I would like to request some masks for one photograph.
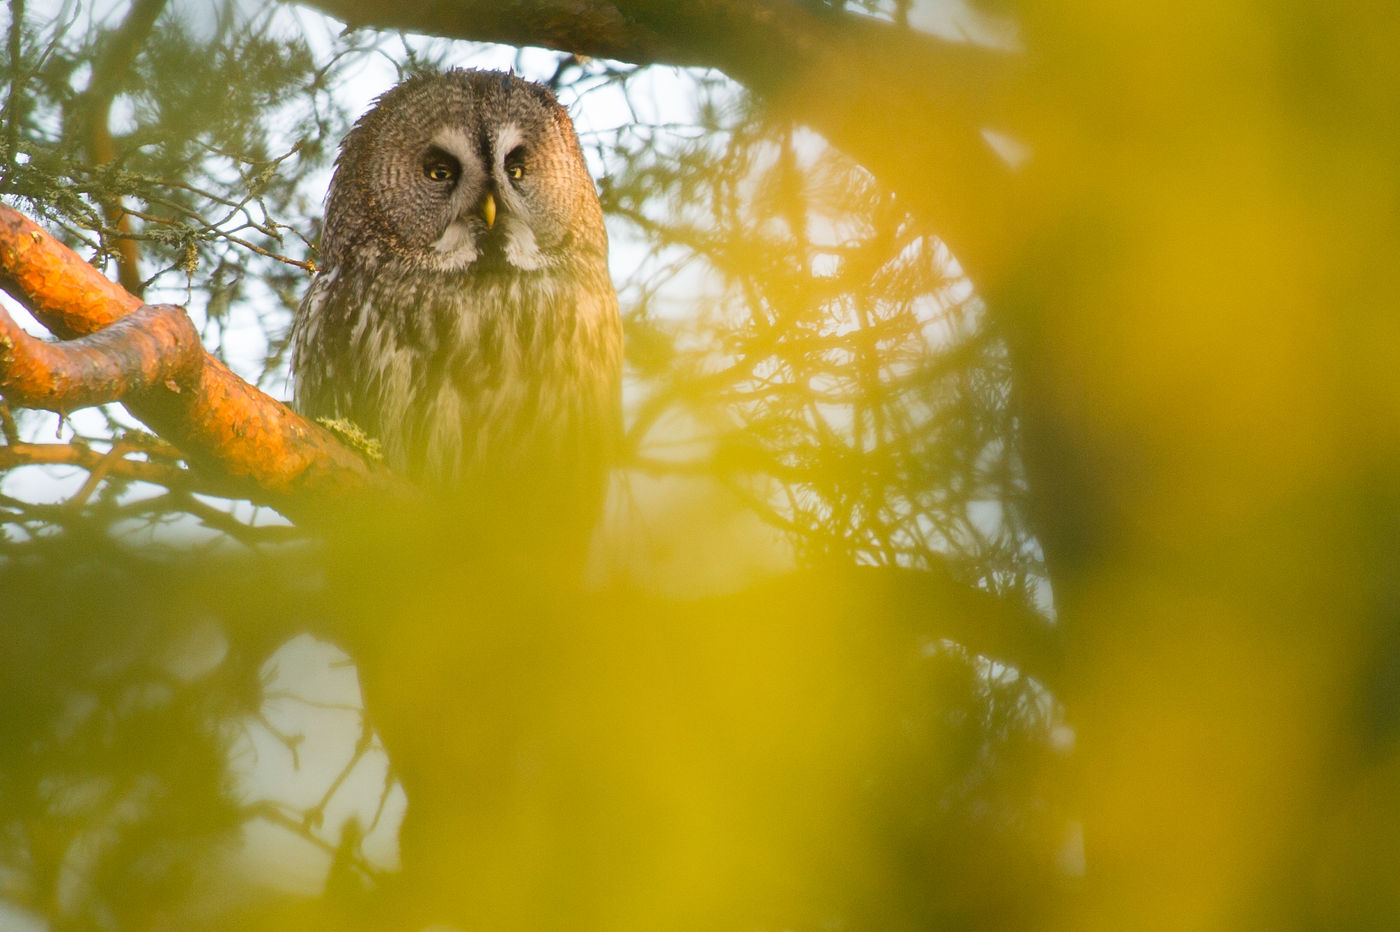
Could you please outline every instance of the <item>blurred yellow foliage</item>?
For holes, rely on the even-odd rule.
[[[1349,874],[1400,881],[1400,847],[1353,822],[1358,792],[1378,804],[1374,788],[1400,750],[1393,728],[1374,729],[1373,703],[1394,702],[1392,687],[1378,684],[1371,654],[1395,649],[1400,368],[1396,363],[1397,160],[1400,15],[1382,6],[1252,2],[1147,4],[1083,3],[1023,6],[1025,43],[1037,65],[1018,102],[1035,156],[1023,181],[1031,218],[1003,284],[991,286],[1021,327],[1021,388],[1033,414],[1032,478],[1046,497],[1046,544],[1075,674],[1063,697],[1080,732],[1088,867],[1083,900],[1054,926],[1069,929],[1383,928],[1400,924],[1393,895],[1379,896],[1373,881],[1341,882]],[[1331,826],[1325,857],[1320,822]]]

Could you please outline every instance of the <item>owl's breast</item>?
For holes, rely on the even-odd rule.
[[[621,342],[616,303],[610,284],[600,289],[552,274],[488,274],[395,277],[382,269],[367,281],[346,275],[334,280],[319,296],[321,325],[301,330],[320,349],[298,346],[298,399],[314,397],[323,409],[308,413],[350,418],[380,440],[388,464],[433,487],[530,485],[557,475],[592,484],[598,482],[617,434]],[[323,377],[306,372],[313,361],[318,361]]]

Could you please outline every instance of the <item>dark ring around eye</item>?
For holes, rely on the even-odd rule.
[[[422,157],[421,168],[423,175],[430,180],[437,182],[447,182],[454,181],[460,174],[460,165],[454,156],[433,145]]]

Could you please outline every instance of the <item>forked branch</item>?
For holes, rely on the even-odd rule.
[[[41,324],[66,342],[50,344],[24,333],[6,314],[0,321],[0,393],[16,404],[65,411],[109,401],[120,401],[139,419],[184,453],[191,465],[210,479],[228,483],[231,490],[297,518],[330,513],[358,494],[413,497],[411,486],[382,467],[371,463],[332,434],[246,382],[200,347],[196,330],[178,307],[146,306],[18,212],[0,204],[0,287],[24,304]]]

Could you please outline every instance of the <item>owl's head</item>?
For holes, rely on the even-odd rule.
[[[531,272],[558,268],[571,262],[605,259],[606,243],[598,199],[569,117],[547,88],[501,72],[454,70],[413,77],[382,95],[344,139],[329,192],[322,248],[323,264],[330,268],[347,262],[397,260],[417,268],[450,272],[494,269]]]

